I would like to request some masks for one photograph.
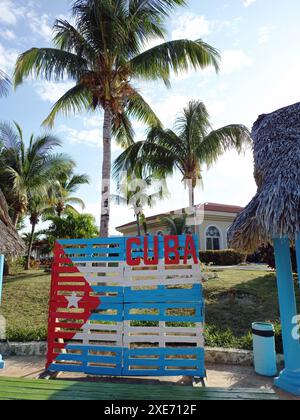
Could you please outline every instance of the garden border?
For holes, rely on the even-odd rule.
[[[254,363],[254,359],[253,352],[244,350],[234,349],[213,348],[207,347],[206,348],[205,362],[208,364],[225,365],[245,366],[251,367]],[[15,356],[22,357],[37,356],[35,357],[46,356],[47,352],[47,342],[13,343],[4,342],[4,343],[0,343],[0,353],[5,357],[10,357]],[[278,355],[277,360],[279,364],[283,363],[283,355]]]

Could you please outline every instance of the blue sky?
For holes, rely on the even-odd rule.
[[[300,29],[299,21],[300,11],[300,0],[189,0],[189,8],[179,9],[168,23],[170,39],[183,38],[202,38],[221,51],[223,57],[221,73],[216,76],[212,70],[197,73],[191,72],[172,79],[172,90],[167,90],[163,85],[148,83],[139,84],[140,89],[167,127],[172,127],[175,118],[190,99],[201,99],[206,103],[215,128],[232,123],[243,123],[250,128],[259,114],[266,113],[300,100],[300,55],[299,51]],[[0,0],[0,67],[10,74],[18,54],[32,47],[48,46],[51,38],[51,27],[56,17],[68,17],[71,2],[67,0],[37,0],[33,1],[19,0]],[[53,131],[64,141],[64,151],[72,156],[78,164],[78,171],[87,173],[92,180],[91,185],[82,187],[78,194],[86,201],[87,211],[98,217],[100,209],[100,179],[102,155],[102,118],[101,113],[78,115],[71,118],[58,118]],[[197,188],[197,201],[202,202],[210,201],[231,204],[246,205],[256,191],[253,175],[253,156],[249,151],[243,157],[231,152],[222,157],[217,164],[208,170],[203,167],[204,189]],[[26,134],[42,132],[41,124],[54,102],[73,83],[67,80],[61,84],[31,80],[6,99],[0,101],[0,119],[7,121],[16,120],[24,129]],[[188,196],[181,183],[180,175],[176,175],[169,181],[170,197],[145,214],[149,215],[188,205]],[[114,206],[112,210],[111,233],[115,226],[132,220],[132,210]],[[143,138],[143,128],[137,126],[137,139]],[[116,158],[120,151],[115,145],[112,153]]]

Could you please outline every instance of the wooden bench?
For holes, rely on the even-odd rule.
[[[215,388],[193,388],[184,386],[148,385],[137,385],[94,382],[76,382],[72,381],[20,379],[4,377],[0,379],[0,400],[111,400],[158,400],[162,401],[195,400],[278,400],[276,394],[271,390],[247,389],[232,389],[234,390]]]

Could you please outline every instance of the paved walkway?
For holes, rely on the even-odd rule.
[[[272,388],[273,380],[268,378],[258,376],[254,372],[252,368],[231,366],[207,365],[207,371],[208,377],[207,386],[211,387],[232,388],[261,388],[268,389]],[[6,366],[4,370],[0,370],[0,376],[29,378],[35,378],[44,370],[44,357],[11,357],[5,360]],[[177,377],[157,378],[148,378],[150,379],[140,378],[88,378],[91,380],[105,382],[119,382],[156,384],[161,382],[165,382],[186,385],[192,385],[192,378]],[[59,376],[63,379],[73,379],[84,380],[87,376],[80,374],[63,374]],[[300,400],[300,398],[293,397],[284,393],[278,392],[279,398],[286,400]]]

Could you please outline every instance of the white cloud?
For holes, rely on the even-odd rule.
[[[92,147],[102,148],[102,140],[103,138],[102,127],[90,129],[79,130],[69,127],[65,125],[61,125],[57,130],[58,133],[64,134],[67,139],[68,139],[70,143],[75,144],[81,144]],[[115,142],[112,142],[112,152],[120,152],[122,149],[117,146]]]
[[[1,0],[0,3],[0,22],[1,22],[8,25],[15,25],[17,22],[17,15],[16,10],[19,8],[16,8],[12,1],[8,0]]]
[[[7,49],[0,43],[0,68],[6,72],[10,73],[14,67],[18,56],[18,54],[15,50]]]
[[[52,38],[52,27],[50,21],[50,17],[46,14],[40,15],[42,16],[37,15],[34,11],[29,11],[26,15],[26,16],[29,26],[33,32],[34,33],[38,35],[45,40],[45,41],[50,42]]]
[[[68,82],[53,82],[41,81],[43,82],[39,82],[35,83],[36,89],[37,92],[41,99],[49,102],[54,103],[68,90],[74,86],[74,83]]]
[[[10,41],[15,39],[16,37],[15,33],[12,31],[8,29],[1,31],[0,36],[1,34],[1,37],[5,39]]]
[[[172,39],[179,39],[183,38],[196,39],[209,35],[211,31],[211,22],[207,20],[204,16],[198,16],[194,14],[190,13],[182,14],[177,21],[177,27],[172,33]]]
[[[267,26],[263,26],[258,29],[258,41],[260,45],[263,45],[268,43],[270,39],[271,34],[273,30],[273,27]]]
[[[230,74],[234,72],[238,71],[253,64],[253,59],[247,55],[244,51],[240,50],[227,50],[223,52],[222,57],[221,68],[221,72],[225,74]]]
[[[254,2],[255,3],[256,0],[243,0],[244,6],[247,7],[251,6]]]

